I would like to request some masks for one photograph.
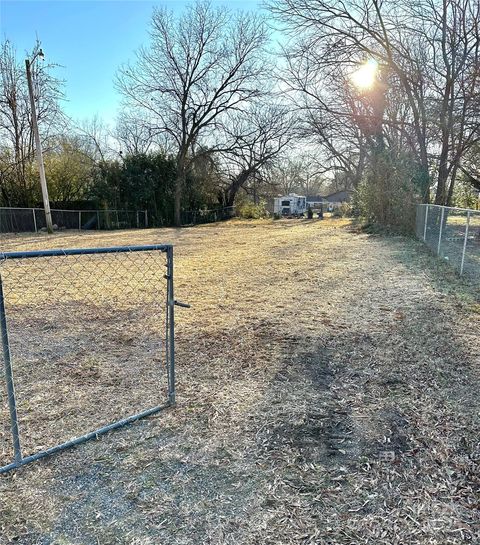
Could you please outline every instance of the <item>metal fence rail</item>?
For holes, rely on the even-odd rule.
[[[2,339],[4,365],[0,367],[0,474],[94,438],[175,404],[174,306],[173,278],[173,247],[169,245],[143,246],[0,253],[0,327]]]
[[[429,204],[417,205],[416,226],[416,235],[421,240],[439,256],[449,263],[462,275],[466,275],[480,281],[480,211]]]
[[[146,210],[71,210],[51,209],[52,222],[58,229],[103,230],[138,228],[148,228],[148,215]],[[40,208],[20,208],[0,207],[0,232],[4,233],[13,232],[36,232],[46,229],[45,210]]]

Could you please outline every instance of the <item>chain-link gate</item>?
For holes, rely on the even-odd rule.
[[[171,245],[143,246],[0,253],[0,320],[4,365],[0,369],[0,404],[0,474],[69,447],[79,444],[175,404],[174,312],[173,275],[173,249]]]

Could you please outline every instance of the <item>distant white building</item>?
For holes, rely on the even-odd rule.
[[[306,197],[294,194],[290,194],[288,195],[274,198],[274,213],[283,216],[299,216],[305,214],[307,210],[307,201]]]

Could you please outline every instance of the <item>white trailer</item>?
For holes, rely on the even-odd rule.
[[[294,194],[290,194],[288,195],[274,198],[274,213],[283,216],[300,216],[305,214],[307,210],[307,202],[305,196],[301,196]]]

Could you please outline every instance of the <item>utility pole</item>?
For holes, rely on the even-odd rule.
[[[37,159],[39,170],[41,187],[45,213],[46,221],[46,225],[48,233],[53,233],[53,228],[49,201],[48,190],[46,180],[41,143],[38,127],[36,110],[35,105],[31,72],[31,62],[27,58],[25,61],[28,85],[32,117],[32,126],[35,138]],[[40,49],[37,54],[32,58],[32,64],[37,56],[44,56],[43,51]]]

